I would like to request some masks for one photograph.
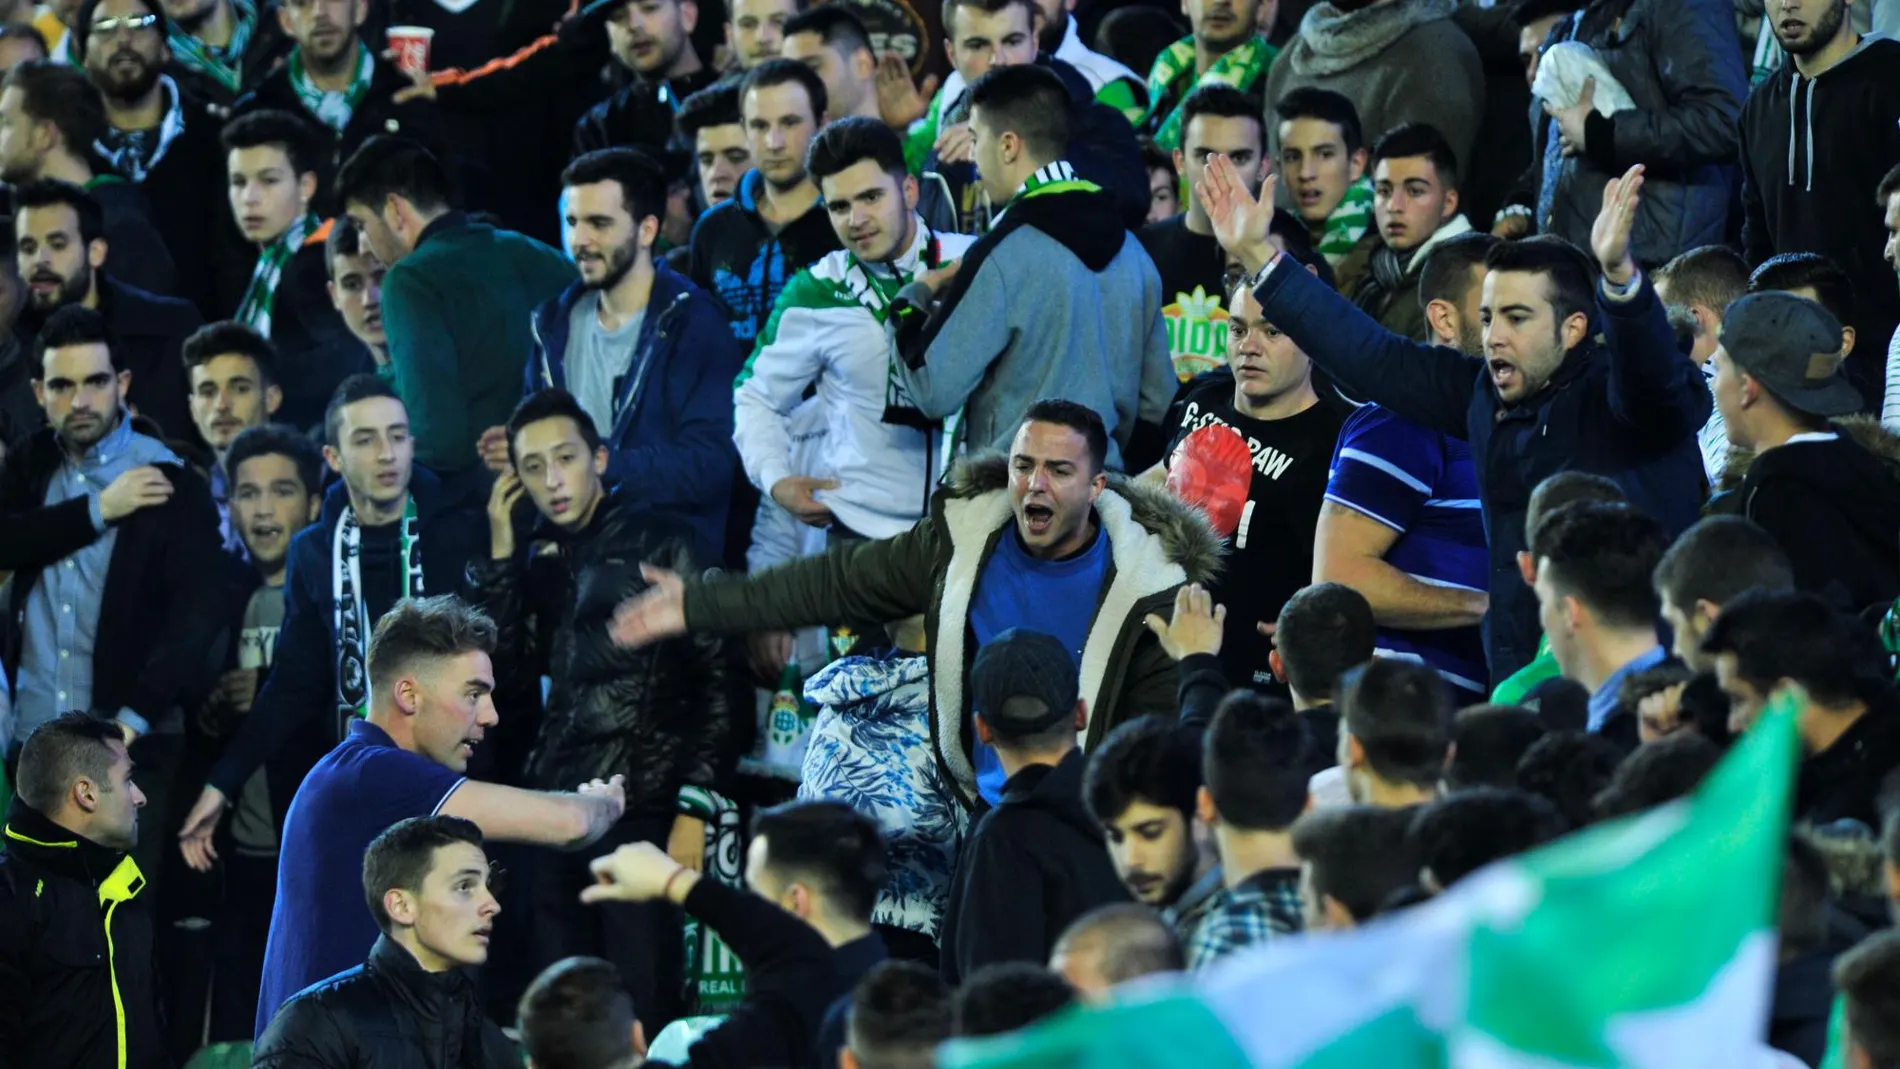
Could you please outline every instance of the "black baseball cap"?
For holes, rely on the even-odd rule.
[[[1004,739],[1019,738],[1044,732],[1072,715],[1078,701],[1079,682],[1075,657],[1059,640],[1050,635],[1025,628],[1012,628],[999,634],[979,649],[971,673],[971,688],[976,712]],[[1030,720],[1003,718],[1002,706],[1012,698],[1032,698],[1045,706],[1042,714]]]
[[[1731,362],[1762,384],[1784,406],[1805,413],[1827,417],[1858,413],[1865,405],[1859,390],[1843,375],[1845,354],[1842,324],[1819,303],[1784,291],[1764,291],[1743,296],[1727,306],[1719,339]]]

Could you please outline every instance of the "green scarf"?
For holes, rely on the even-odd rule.
[[[301,59],[301,48],[293,49],[289,57],[288,70],[291,85],[306,111],[340,134],[348,124],[355,110],[367,95],[374,71],[373,54],[359,39],[357,68],[347,89],[341,92],[321,90],[309,79]]]
[[[266,338],[270,338],[275,295],[285,266],[321,224],[315,214],[307,214],[294,222],[278,239],[261,250],[249,284],[234,319],[251,327]]]
[[[1372,221],[1374,195],[1370,181],[1363,177],[1348,187],[1340,202],[1324,221],[1323,233],[1316,249],[1336,268],[1364,236]]]
[[[1072,167],[1067,161],[1058,160],[1043,166],[1029,176],[1004,208],[996,213],[989,223],[989,229],[993,229],[1000,223],[1010,207],[1021,201],[1043,195],[1073,192],[1100,192],[1101,186],[1077,177]]]
[[[172,54],[182,66],[213,79],[228,91],[235,93],[241,89],[243,58],[249,47],[256,25],[256,10],[253,0],[231,0],[235,25],[229,42],[220,48],[212,46],[173,25],[167,40]]]
[[[1279,51],[1258,35],[1221,56],[1197,80],[1195,40],[1191,35],[1164,49],[1157,57],[1147,80],[1151,108],[1142,125],[1144,129],[1153,129],[1156,143],[1167,152],[1180,147],[1180,106],[1189,92],[1200,85],[1225,84],[1247,93],[1268,70]]]

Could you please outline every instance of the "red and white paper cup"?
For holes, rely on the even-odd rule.
[[[418,26],[390,26],[385,33],[389,48],[394,52],[397,67],[407,73],[419,73],[426,74],[429,70],[429,59],[432,39],[435,31],[431,28]]]

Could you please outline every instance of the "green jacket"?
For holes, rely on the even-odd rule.
[[[427,226],[414,250],[388,269],[383,285],[383,314],[396,390],[408,408],[418,461],[439,472],[454,472],[477,464],[477,440],[485,429],[504,424],[523,394],[525,365],[533,346],[530,324],[534,308],[576,281],[576,269],[560,252],[519,234],[472,221],[461,212],[451,212]]]
[[[924,519],[896,537],[786,563],[748,577],[688,583],[684,606],[688,629],[728,632],[789,628],[845,620],[898,620],[925,613],[926,649],[931,671],[931,730],[938,763],[966,806],[978,797],[966,726],[969,717],[967,675],[975,654],[967,612],[983,566],[1013,522],[1005,459],[993,454],[960,462]],[[1096,514],[1110,540],[1111,565],[1083,651],[1079,686],[1090,716],[1081,744],[1087,750],[1120,723],[1148,714],[1177,715],[1177,667],[1142,623],[1147,613],[1171,614],[1175,591],[1185,582],[1206,582],[1217,569],[1223,547],[1201,513],[1172,498],[1164,488],[1141,486],[1113,473],[1096,504]]]

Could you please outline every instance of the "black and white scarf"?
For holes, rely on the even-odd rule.
[[[332,575],[337,653],[338,707],[339,735],[347,730],[350,718],[366,714],[369,688],[367,669],[367,649],[375,621],[369,619],[367,597],[361,594],[361,530],[352,508],[345,507],[334,534]],[[424,588],[416,505],[412,497],[404,508],[399,538],[402,567],[402,598],[422,595]]]

